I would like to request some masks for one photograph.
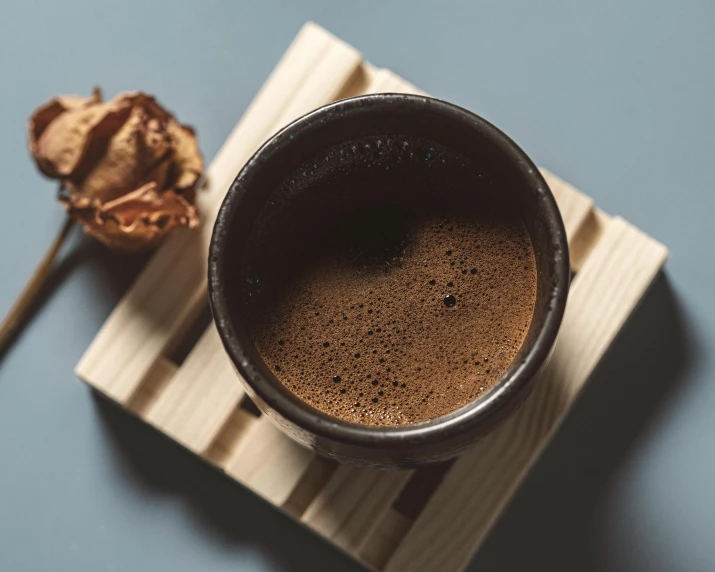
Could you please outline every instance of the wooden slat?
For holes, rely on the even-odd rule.
[[[213,440],[245,393],[241,382],[221,344],[215,327],[212,323],[192,350],[172,381],[165,389],[154,405],[146,414],[146,420],[194,452],[201,453],[208,449]]]
[[[240,407],[236,407],[232,411],[208,448],[202,453],[202,457],[210,463],[220,468],[224,467],[240,445],[243,439],[258,420],[256,416]]]
[[[313,457],[313,452],[298,445],[283,433],[263,415],[248,430],[236,450],[226,462],[224,469],[228,474],[273,504],[279,506],[285,503],[307,469]]]
[[[360,548],[379,523],[382,516],[387,513],[400,491],[411,475],[411,471],[380,471],[372,469],[358,469],[345,465],[341,465],[304,514],[301,521],[347,551],[352,552]]]
[[[186,301],[196,301],[196,288],[204,263],[199,255],[200,247],[196,238],[190,241],[188,232],[180,232],[170,238],[152,259],[146,269],[119,303],[94,339],[75,371],[78,376],[121,404],[125,404],[132,396],[142,381],[152,382],[148,378],[152,367],[174,338],[173,331],[181,329],[186,322],[196,315],[193,305]],[[171,281],[173,269],[189,265],[192,273],[182,281]]]
[[[148,410],[156,403],[176,373],[178,369],[177,365],[171,361],[165,358],[160,358],[155,363],[148,375],[149,381],[141,385],[140,391],[136,392],[126,405],[126,407],[136,414],[143,418]]]
[[[667,249],[618,217],[610,221],[603,235],[574,281],[554,356],[532,398],[500,428],[467,453],[458,459],[387,565],[386,571],[459,570],[466,565],[493,523],[568,411],[598,363],[666,259]]]
[[[358,70],[361,63],[361,55],[351,47],[333,36],[330,36],[330,40],[324,50],[322,58],[305,79],[303,89],[297,90],[287,106],[283,109],[278,117],[276,131],[303,115],[317,108],[338,98],[344,88],[349,82],[351,78]]]
[[[299,481],[282,507],[291,516],[299,520],[306,510],[330,479],[337,469],[338,465],[336,461],[319,456],[315,456],[311,461],[308,467]]]
[[[141,275],[107,320],[76,369],[78,375],[120,403],[126,403],[156,361],[204,303],[206,286],[206,256],[213,220],[221,200],[233,178],[244,163],[267,137],[302,112],[323,105],[338,95],[359,67],[361,56],[357,51],[317,26],[306,24],[208,169],[208,188],[198,195],[204,221],[199,233],[179,233],[166,241]]]
[[[365,545],[361,547],[357,554],[358,559],[368,566],[375,570],[381,570],[384,566],[394,551],[396,546],[403,540],[411,525],[412,521],[395,510],[390,509],[385,515],[372,535],[366,541]]]
[[[369,64],[364,64],[365,76],[367,80],[362,93],[366,94],[379,93],[408,93],[422,95],[426,95],[426,93],[419,89],[417,87],[398,76],[388,69],[381,68],[377,68]]]

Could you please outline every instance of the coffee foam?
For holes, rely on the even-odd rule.
[[[289,176],[259,217],[253,230],[243,298],[251,335],[263,359],[285,387],[316,409],[348,421],[372,425],[399,425],[419,422],[442,416],[476,399],[498,380],[517,354],[530,325],[536,294],[536,270],[533,249],[523,222],[508,207],[508,195],[465,157],[432,142],[375,136],[330,149]]]

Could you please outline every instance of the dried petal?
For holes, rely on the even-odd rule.
[[[96,238],[111,248],[124,251],[136,251],[154,244],[170,230],[177,227],[197,228],[199,220],[196,208],[182,197],[171,191],[159,193],[155,183],[150,183],[131,193],[110,202],[103,203],[99,200],[77,195],[71,195],[63,200],[66,209],[71,216],[82,223],[87,234]]]
[[[153,180],[148,179],[160,163],[168,159],[172,152],[172,141],[157,118],[150,118],[143,107],[129,107],[129,115],[119,129],[106,141],[102,141],[106,150],[97,160],[91,163],[86,174],[80,172],[78,177],[70,177],[71,186],[89,197],[95,197],[103,201],[113,200],[130,190],[134,190]],[[165,180],[153,181],[163,187]],[[105,138],[93,134],[93,139],[98,140]]]
[[[95,88],[92,96],[86,98],[78,96],[59,96],[52,99],[42,106],[38,108],[30,119],[29,131],[30,135],[30,151],[34,155],[38,139],[51,122],[61,114],[68,111],[75,111],[101,102],[102,97],[100,88]]]
[[[57,121],[63,124],[67,116],[81,117],[87,122],[87,115],[93,115],[97,105],[101,102],[101,91],[96,87],[92,96],[85,98],[74,96],[60,96],[51,100],[36,110],[30,119],[29,126],[29,143],[30,151],[42,172],[51,178],[58,178],[62,176],[62,171],[67,170],[69,165],[76,160],[76,152],[73,152],[71,141],[65,140],[65,150],[57,150],[52,147],[55,139],[51,132],[57,128]],[[47,136],[48,127],[50,132]]]
[[[195,228],[198,224],[198,213],[193,203],[196,185],[203,173],[204,166],[193,129],[180,124],[152,97],[138,91],[122,94],[103,104],[98,89],[91,98],[67,97],[55,98],[37,110],[31,119],[29,127],[30,149],[41,171],[50,177],[59,179],[67,193],[60,197],[71,216],[83,224],[86,232],[113,248],[134,250],[151,245],[173,228],[180,226]]]

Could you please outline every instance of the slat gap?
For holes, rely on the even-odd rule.
[[[248,395],[244,395],[240,402],[239,401],[238,407],[253,417],[257,418],[262,416],[262,412]]]
[[[284,504],[282,508],[290,515],[296,519],[300,519],[307,509],[334,474],[338,466],[337,462],[326,458],[317,456],[311,463],[303,476],[292,492],[289,498]]]
[[[454,461],[450,461],[429,465],[423,468],[414,471],[411,477],[403,489],[400,495],[393,504],[393,509],[412,521],[417,518],[452,466]]]
[[[183,364],[188,356],[194,348],[212,321],[212,316],[209,308],[208,301],[198,306],[195,317],[187,321],[184,331],[177,335],[172,347],[168,347],[165,353],[166,358],[179,366]]]
[[[177,364],[166,358],[160,357],[149,371],[125,406],[130,410],[140,417],[144,419],[146,414],[157,401],[178,370]]]
[[[252,424],[256,422],[256,417],[252,415],[244,410],[237,407],[229,417],[210,445],[202,455],[206,460],[219,467],[223,468],[228,460],[239,446],[242,440],[248,432]]]

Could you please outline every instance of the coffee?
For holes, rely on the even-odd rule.
[[[533,246],[507,189],[498,186],[488,169],[433,141],[376,135],[329,148],[297,169],[266,202],[251,231],[241,278],[244,287],[236,311],[241,313],[262,359],[286,388],[316,409],[347,421],[369,425],[402,425],[429,420],[446,414],[476,399],[498,380],[516,356],[529,327],[534,308],[537,277]]]

